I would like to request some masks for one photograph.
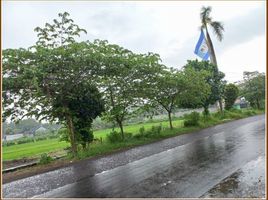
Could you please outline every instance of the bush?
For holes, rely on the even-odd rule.
[[[3,146],[11,146],[16,144],[16,141],[12,140],[11,141],[7,141],[3,142]]]
[[[50,156],[49,156],[45,153],[41,155],[39,162],[39,164],[47,164],[52,162],[53,160],[54,159]]]
[[[141,127],[138,134],[137,133],[134,137],[138,139],[146,137],[147,138],[158,136],[159,136],[162,130],[162,125],[158,125],[160,126],[152,126],[150,130],[146,131],[145,131],[144,127]]]
[[[142,135],[146,134],[145,133],[145,129],[143,125],[139,130],[139,134]]]
[[[152,126],[151,131],[152,135],[159,135],[162,129],[162,125],[158,125],[160,126]]]
[[[184,126],[186,127],[193,126],[197,126],[199,125],[200,115],[198,112],[193,112],[184,116],[185,117]]]
[[[252,116],[257,114],[257,112],[253,110],[247,110],[243,112],[246,116]]]
[[[133,134],[131,133],[126,132],[125,135],[125,140],[130,140],[133,136]]]
[[[48,138],[44,137],[43,137],[39,136],[41,137],[36,137],[35,140],[36,141],[46,140]]]
[[[24,144],[25,143],[34,142],[34,138],[22,137],[24,138],[22,138],[18,140],[17,139],[17,144]]]
[[[93,142],[94,138],[93,131],[89,129],[81,129],[78,131],[78,135],[77,135],[78,137],[77,142],[82,145],[83,149],[86,149],[89,145],[89,143]]]
[[[107,133],[107,138],[109,142],[114,143],[123,141],[122,140],[122,138],[120,133],[115,131],[110,132],[108,135]]]
[[[224,113],[225,118],[232,119],[238,119],[242,118],[242,114],[237,112],[233,112],[225,110]]]

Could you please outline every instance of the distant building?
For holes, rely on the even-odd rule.
[[[22,136],[23,138],[23,134],[15,134],[11,135],[5,135],[3,139],[5,140],[3,141],[9,141],[21,138]]]
[[[246,98],[242,97],[238,97],[235,102],[233,106],[234,108],[238,109],[247,108],[249,104],[249,102],[244,99]]]
[[[35,134],[47,133],[49,130],[41,126],[41,127],[35,130]]]

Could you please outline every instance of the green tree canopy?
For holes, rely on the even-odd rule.
[[[243,96],[250,102],[251,106],[256,107],[259,109],[263,107],[264,107],[265,95],[265,77],[266,79],[265,73],[260,73],[256,71],[252,72],[244,72],[243,77],[243,82],[239,85],[240,91],[240,95]]]
[[[140,86],[143,88],[143,93],[145,98],[149,104],[153,107],[160,106],[167,112],[170,124],[170,128],[173,128],[171,115],[175,108],[193,108],[197,107],[202,103],[203,99],[206,99],[209,94],[209,85],[205,82],[205,78],[204,74],[195,71],[191,69],[186,69],[182,71],[174,70],[169,70],[163,67],[156,71],[155,72],[155,76],[150,78],[150,82],[144,83]]]
[[[202,73],[206,72],[206,83],[210,84],[211,90],[210,95],[205,99],[203,99],[202,106],[204,109],[204,113],[207,114],[209,113],[208,109],[210,105],[215,103],[216,101],[221,99],[223,95],[224,87],[226,83],[223,79],[225,75],[223,72],[219,71],[218,70],[217,66],[214,65],[209,63],[208,61],[188,60],[187,64],[183,67],[186,69],[193,69],[198,72],[202,72]]]
[[[81,119],[89,125],[96,116],[100,115],[103,110],[103,104],[94,82],[94,78],[98,72],[99,66],[98,58],[100,54],[96,53],[94,44],[87,42],[75,43],[73,37],[83,30],[73,23],[73,21],[66,18],[69,14],[58,14],[61,18],[59,22],[54,20],[54,24],[50,25],[46,24],[46,29],[37,28],[36,31],[42,32],[38,34],[39,39],[36,45],[28,49],[7,49],[3,51],[3,77],[4,117],[11,116],[11,119],[21,119],[25,117],[34,117],[40,120],[57,121],[65,124],[69,131],[73,153],[76,153],[77,149],[75,136],[76,132],[76,121]],[[56,40],[50,44],[51,37],[44,37],[50,34]],[[69,28],[63,33],[57,30],[63,30],[67,27]],[[56,41],[61,41],[60,46]],[[78,104],[84,106],[79,108]]]
[[[225,87],[224,95],[225,97],[225,109],[229,110],[230,109],[231,109],[234,103],[238,96],[239,92],[239,90],[237,86],[233,84],[227,84]]]

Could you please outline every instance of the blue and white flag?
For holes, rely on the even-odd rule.
[[[199,39],[195,48],[195,49],[194,53],[200,57],[204,60],[208,60],[209,56],[209,50],[208,46],[206,42],[205,36],[202,30],[201,29],[201,33]]]

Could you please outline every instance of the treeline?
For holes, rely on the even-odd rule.
[[[92,123],[95,118],[100,116],[105,120],[119,126],[122,140],[124,140],[124,121],[143,112],[153,112],[155,107],[164,109],[169,119],[170,128],[173,128],[171,113],[178,108],[192,108],[203,107],[205,116],[209,114],[208,109],[209,105],[224,99],[224,87],[226,83],[223,79],[225,75],[215,66],[206,61],[200,62],[196,60],[190,61],[180,70],[169,68],[162,63],[159,55],[154,53],[138,54],[117,45],[108,43],[108,41],[96,40],[92,42],[76,42],[74,37],[86,31],[73,24],[73,20],[68,18],[68,13],[59,14],[60,20],[55,19],[53,24],[46,23],[44,28],[37,27],[38,41],[34,46],[28,49],[7,49],[3,51],[3,92],[4,118],[9,117],[13,120],[34,116],[36,119],[52,121],[62,124],[67,128],[73,154],[77,153],[77,145],[85,146],[93,140]]]
[[[30,119],[24,119],[20,121],[17,123],[11,121],[10,123],[4,122],[3,123],[3,135],[22,134],[32,134],[34,135],[36,131],[37,130],[41,127],[42,127],[48,131],[53,132],[53,131],[56,132],[60,127],[61,126],[57,124],[43,123],[39,122],[33,119],[29,118]]]

